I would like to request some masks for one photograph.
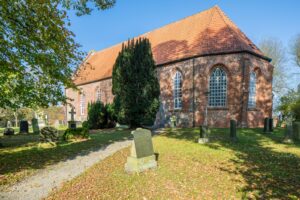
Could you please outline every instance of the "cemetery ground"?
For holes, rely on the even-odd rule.
[[[153,137],[154,151],[158,153],[158,168],[137,174],[128,174],[124,172],[124,165],[129,154],[129,148],[124,149],[103,160],[87,170],[86,172],[69,182],[65,183],[61,189],[52,193],[47,199],[172,199],[239,199],[243,198],[252,199],[300,199],[300,143],[288,144],[282,143],[284,136],[284,129],[275,129],[272,134],[262,134],[262,129],[238,129],[238,142],[231,142],[228,129],[213,129],[210,136],[211,142],[204,144],[197,144],[199,129],[166,129],[161,133]]]
[[[5,146],[0,149],[0,189],[6,188],[22,180],[27,177],[32,175],[40,169],[44,169],[48,166],[51,166],[59,162],[68,160],[69,159],[73,159],[78,155],[86,155],[99,149],[106,145],[110,144],[117,141],[127,140],[131,136],[129,130],[120,131],[116,130],[115,131],[107,130],[102,131],[95,131],[90,134],[90,139],[80,140],[69,142],[60,141],[55,145],[48,144],[42,145],[39,144],[39,135],[30,133],[25,135],[21,134],[10,136],[4,136],[0,135],[0,142]],[[60,135],[62,136],[64,129],[63,127],[60,131]],[[4,132],[0,130],[1,134]]]

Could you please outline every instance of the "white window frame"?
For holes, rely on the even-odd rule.
[[[227,86],[228,84],[226,71],[221,68],[223,67],[218,67],[214,68],[210,75],[209,80],[209,93],[208,106],[211,107],[226,107],[227,103]]]
[[[102,92],[100,88],[98,87],[96,90],[96,96],[95,97],[96,101],[101,101],[101,94]]]
[[[182,77],[182,73],[178,71],[176,71],[173,81],[173,96],[174,108],[175,110],[179,110],[182,109],[182,84],[183,80]]]
[[[256,106],[256,85],[257,79],[256,74],[255,72],[251,72],[250,74],[249,83],[249,89],[248,104],[248,108],[255,108]]]
[[[85,94],[82,93],[80,96],[80,112],[81,116],[85,115]]]

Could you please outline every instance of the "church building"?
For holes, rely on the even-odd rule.
[[[273,67],[270,63],[271,59],[265,56],[250,40],[223,12],[220,7],[216,6],[212,8],[172,23],[139,36],[148,38],[151,42],[153,55],[157,68],[157,75],[159,79],[161,93],[160,98],[161,105],[154,124],[161,127],[169,127],[171,116],[176,116],[177,126],[184,127],[198,126],[206,123],[212,127],[229,127],[230,119],[235,119],[240,127],[261,127],[265,117],[272,117],[272,79]],[[74,77],[74,82],[82,92],[66,89],[66,96],[74,100],[70,102],[76,110],[75,120],[80,121],[86,120],[88,102],[100,100],[105,104],[113,102],[112,87],[112,71],[115,60],[123,44],[118,44],[96,52],[90,52],[77,71]],[[67,118],[70,119],[71,106],[66,108]]]

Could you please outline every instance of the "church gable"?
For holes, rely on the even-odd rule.
[[[156,65],[161,65],[186,59],[193,57],[230,53],[247,52],[253,54],[266,60],[269,60],[263,54],[246,36],[221,10],[219,7],[215,6],[215,7],[183,19],[142,35],[138,37],[146,37],[150,40]],[[77,72],[74,82],[78,85],[104,79],[111,77],[113,65],[120,49],[122,44],[119,44],[103,50],[89,55]]]

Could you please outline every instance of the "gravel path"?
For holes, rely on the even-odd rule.
[[[72,179],[84,172],[85,170],[101,160],[111,155],[119,150],[129,146],[131,143],[130,139],[126,141],[116,142],[104,147],[87,155],[82,156],[78,155],[75,159],[69,160],[53,165],[41,170],[34,175],[15,185],[11,187],[5,192],[0,192],[0,199],[11,200],[38,200],[47,197],[50,192],[54,189],[59,188],[63,183]]]

